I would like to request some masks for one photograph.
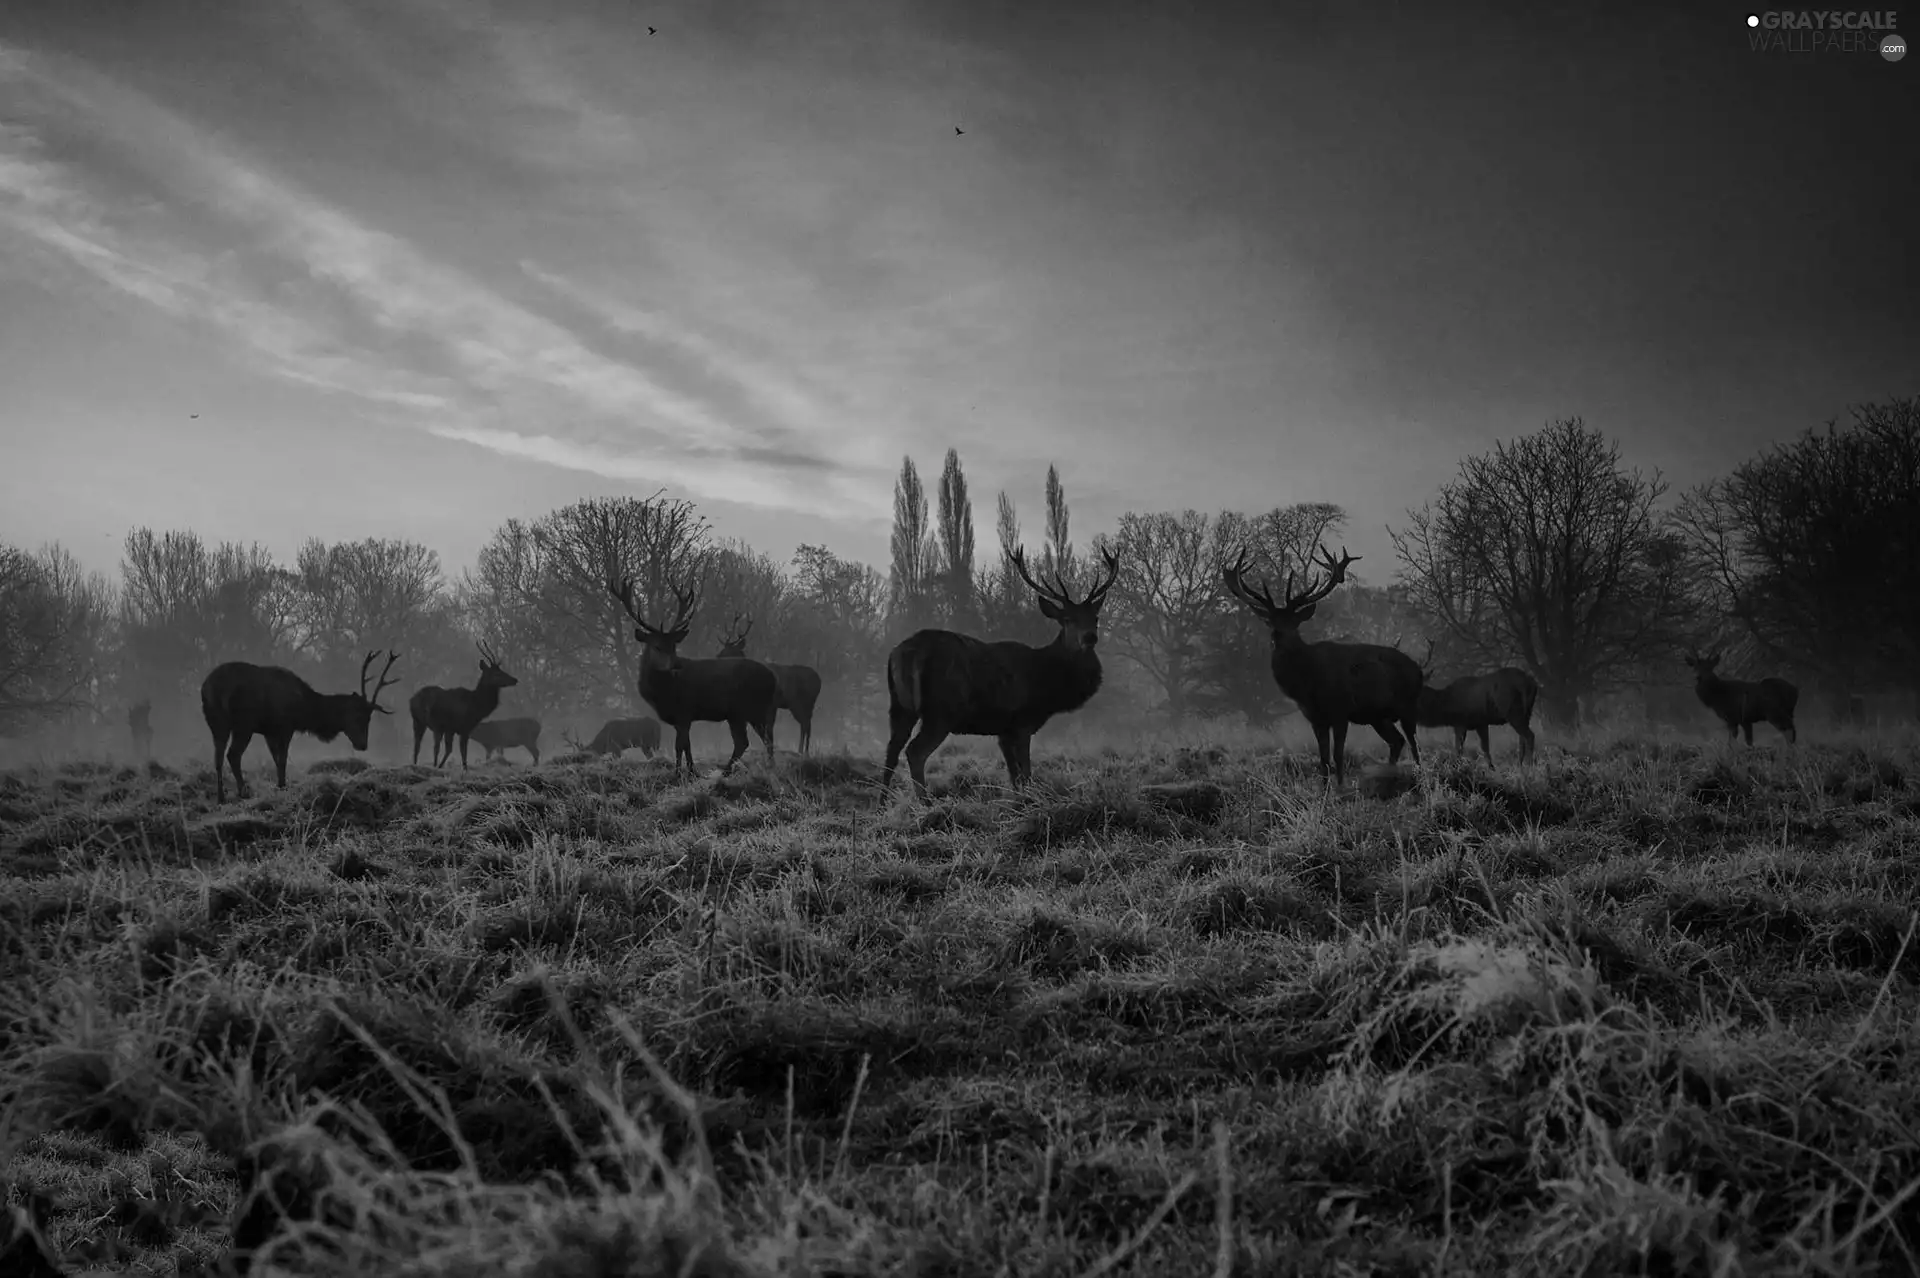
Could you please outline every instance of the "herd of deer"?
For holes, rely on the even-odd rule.
[[[1031,738],[1051,717],[1084,707],[1102,685],[1097,649],[1099,611],[1119,572],[1116,557],[1103,550],[1104,578],[1077,601],[1061,577],[1036,582],[1018,549],[1011,562],[1059,631],[1048,645],[986,640],[948,630],[924,628],[897,644],[888,656],[889,730],[883,784],[890,789],[903,749],[917,796],[927,798],[926,760],[952,734],[996,737],[1014,787],[1032,777]],[[1271,630],[1271,672],[1280,690],[1297,705],[1316,737],[1322,779],[1344,786],[1345,743],[1349,725],[1370,726],[1387,744],[1392,765],[1408,747],[1419,764],[1417,728],[1451,727],[1458,752],[1472,729],[1490,762],[1489,727],[1509,725],[1520,738],[1522,761],[1535,751],[1531,719],[1539,687],[1527,672],[1511,667],[1429,688],[1427,664],[1387,645],[1301,638],[1300,630],[1358,557],[1316,551],[1325,578],[1295,592],[1290,572],[1281,600],[1246,581],[1247,555],[1224,569],[1224,585]],[[677,609],[669,625],[657,628],[644,618],[631,579],[607,582],[642,643],[636,691],[660,718],[612,719],[585,745],[565,736],[576,749],[605,756],[638,747],[651,759],[666,725],[675,732],[675,766],[693,770],[689,731],[695,722],[725,722],[735,747],[721,772],[729,773],[748,748],[748,728],[757,733],[772,761],[774,717],[786,708],[799,724],[801,751],[810,749],[812,713],[822,688],[819,674],[808,666],[764,663],[745,656],[747,634],[736,616],[715,658],[681,657],[698,599],[673,587]],[[377,651],[366,654],[358,693],[322,695],[288,669],[236,661],[217,666],[203,681],[200,704],[213,737],[218,801],[225,802],[222,753],[244,798],[241,759],[253,735],[265,737],[281,788],[285,786],[288,746],[297,731],[327,742],[344,733],[356,751],[366,749],[372,713],[392,713],[377,702],[399,653],[390,651],[372,694],[365,687]],[[449,763],[457,739],[464,769],[470,740],[481,742],[488,758],[518,746],[539,760],[537,719],[489,720],[503,690],[518,683],[484,644],[475,688],[420,687],[409,700],[415,764],[425,733],[433,732],[433,766]],[[1716,675],[1717,653],[1687,656],[1699,698],[1736,735],[1765,720],[1794,742],[1797,688],[1786,680],[1731,681]],[[141,702],[128,715],[138,751],[151,753],[150,703]]]

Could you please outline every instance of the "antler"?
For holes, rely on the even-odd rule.
[[[1340,560],[1336,562],[1328,551],[1316,546],[1316,562],[1327,570],[1327,577],[1325,581],[1316,585],[1310,585],[1296,596],[1292,589],[1292,572],[1288,574],[1287,593],[1287,610],[1301,609],[1325,599],[1336,588],[1345,581],[1347,567],[1361,557],[1348,554],[1343,546]]]
[[[1037,580],[1027,571],[1023,546],[1013,550],[1008,558],[1029,587],[1056,604],[1075,607],[1075,602],[1067,588],[1063,577],[1056,567],[1054,584],[1044,584]],[[1103,600],[1117,577],[1117,558],[1111,550],[1104,549],[1100,552],[1108,570],[1105,579],[1097,584],[1078,604],[1097,607]]]
[[[482,658],[484,665],[497,668],[500,664],[499,659],[491,648],[483,641],[476,641],[476,645]]]
[[[633,597],[634,583],[631,576],[617,581],[610,576],[607,585],[610,594],[619,602],[635,626],[646,632],[653,633],[655,629],[645,619],[636,605]]]
[[[1223,568],[1223,579],[1230,592],[1248,606],[1255,614],[1265,619],[1285,610],[1274,601],[1265,585],[1256,590],[1245,582],[1244,575],[1249,565],[1249,551],[1243,546],[1234,563]]]
[[[386,677],[399,655],[397,650],[389,650],[388,658],[380,673],[378,682],[372,693],[368,694],[366,688],[367,673],[373,661],[380,655],[377,649],[366,654],[360,673],[360,689],[362,697],[368,700],[374,709],[384,713],[392,712],[378,705],[379,691],[399,681]]]
[[[649,635],[666,635],[682,629],[687,625],[697,605],[697,593],[684,593],[676,586],[670,586],[676,598],[678,612],[672,624],[666,627],[655,627],[644,618],[634,599],[634,583],[631,576],[618,581],[609,578],[608,590],[622,605],[627,614],[639,630]]]

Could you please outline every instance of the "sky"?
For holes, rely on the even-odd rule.
[[[983,546],[1003,487],[1037,543],[1045,468],[1059,465],[1081,543],[1127,510],[1260,510],[1304,500],[1341,503],[1361,579],[1392,575],[1388,535],[1474,452],[1577,415],[1681,490],[1863,402],[1920,392],[1920,165],[1913,164],[1920,58],[1753,48],[1742,7],[1544,2],[1517,20],[1467,6],[1021,0],[526,0],[6,0],[0,27],[0,541],[65,544],[90,567],[112,571],[129,527],[180,528],[292,552],[307,538],[413,537],[461,569],[498,524],[590,496],[667,492],[694,500],[716,529],[784,560],[802,542],[885,567],[894,478],[906,454],[931,484],[950,445],[966,465]]]

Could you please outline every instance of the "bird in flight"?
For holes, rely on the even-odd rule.
[[[192,413],[194,414],[190,414],[190,419],[194,419],[197,420],[201,415],[197,413]]]
[[[956,125],[954,131],[956,136],[963,135],[964,131]]]
[[[650,26],[647,29],[650,36],[657,34],[657,28]]]

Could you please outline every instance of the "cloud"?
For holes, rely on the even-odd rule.
[[[672,373],[603,354],[569,328],[246,159],[206,131],[150,100],[75,67],[0,46],[0,89],[50,123],[0,131],[0,226],[37,251],[148,307],[208,325],[282,377],[358,397],[401,421],[506,453],[622,479],[673,479],[697,495],[818,511],[824,503],[875,505],[878,499],[836,482],[830,447],[811,401],[708,340],[676,336],[665,316],[643,327],[602,302],[596,308],[750,389],[758,414],[741,416],[676,384]],[[51,158],[63,142],[68,153],[111,157],[110,164]],[[525,421],[540,421],[544,434],[524,431]]]

